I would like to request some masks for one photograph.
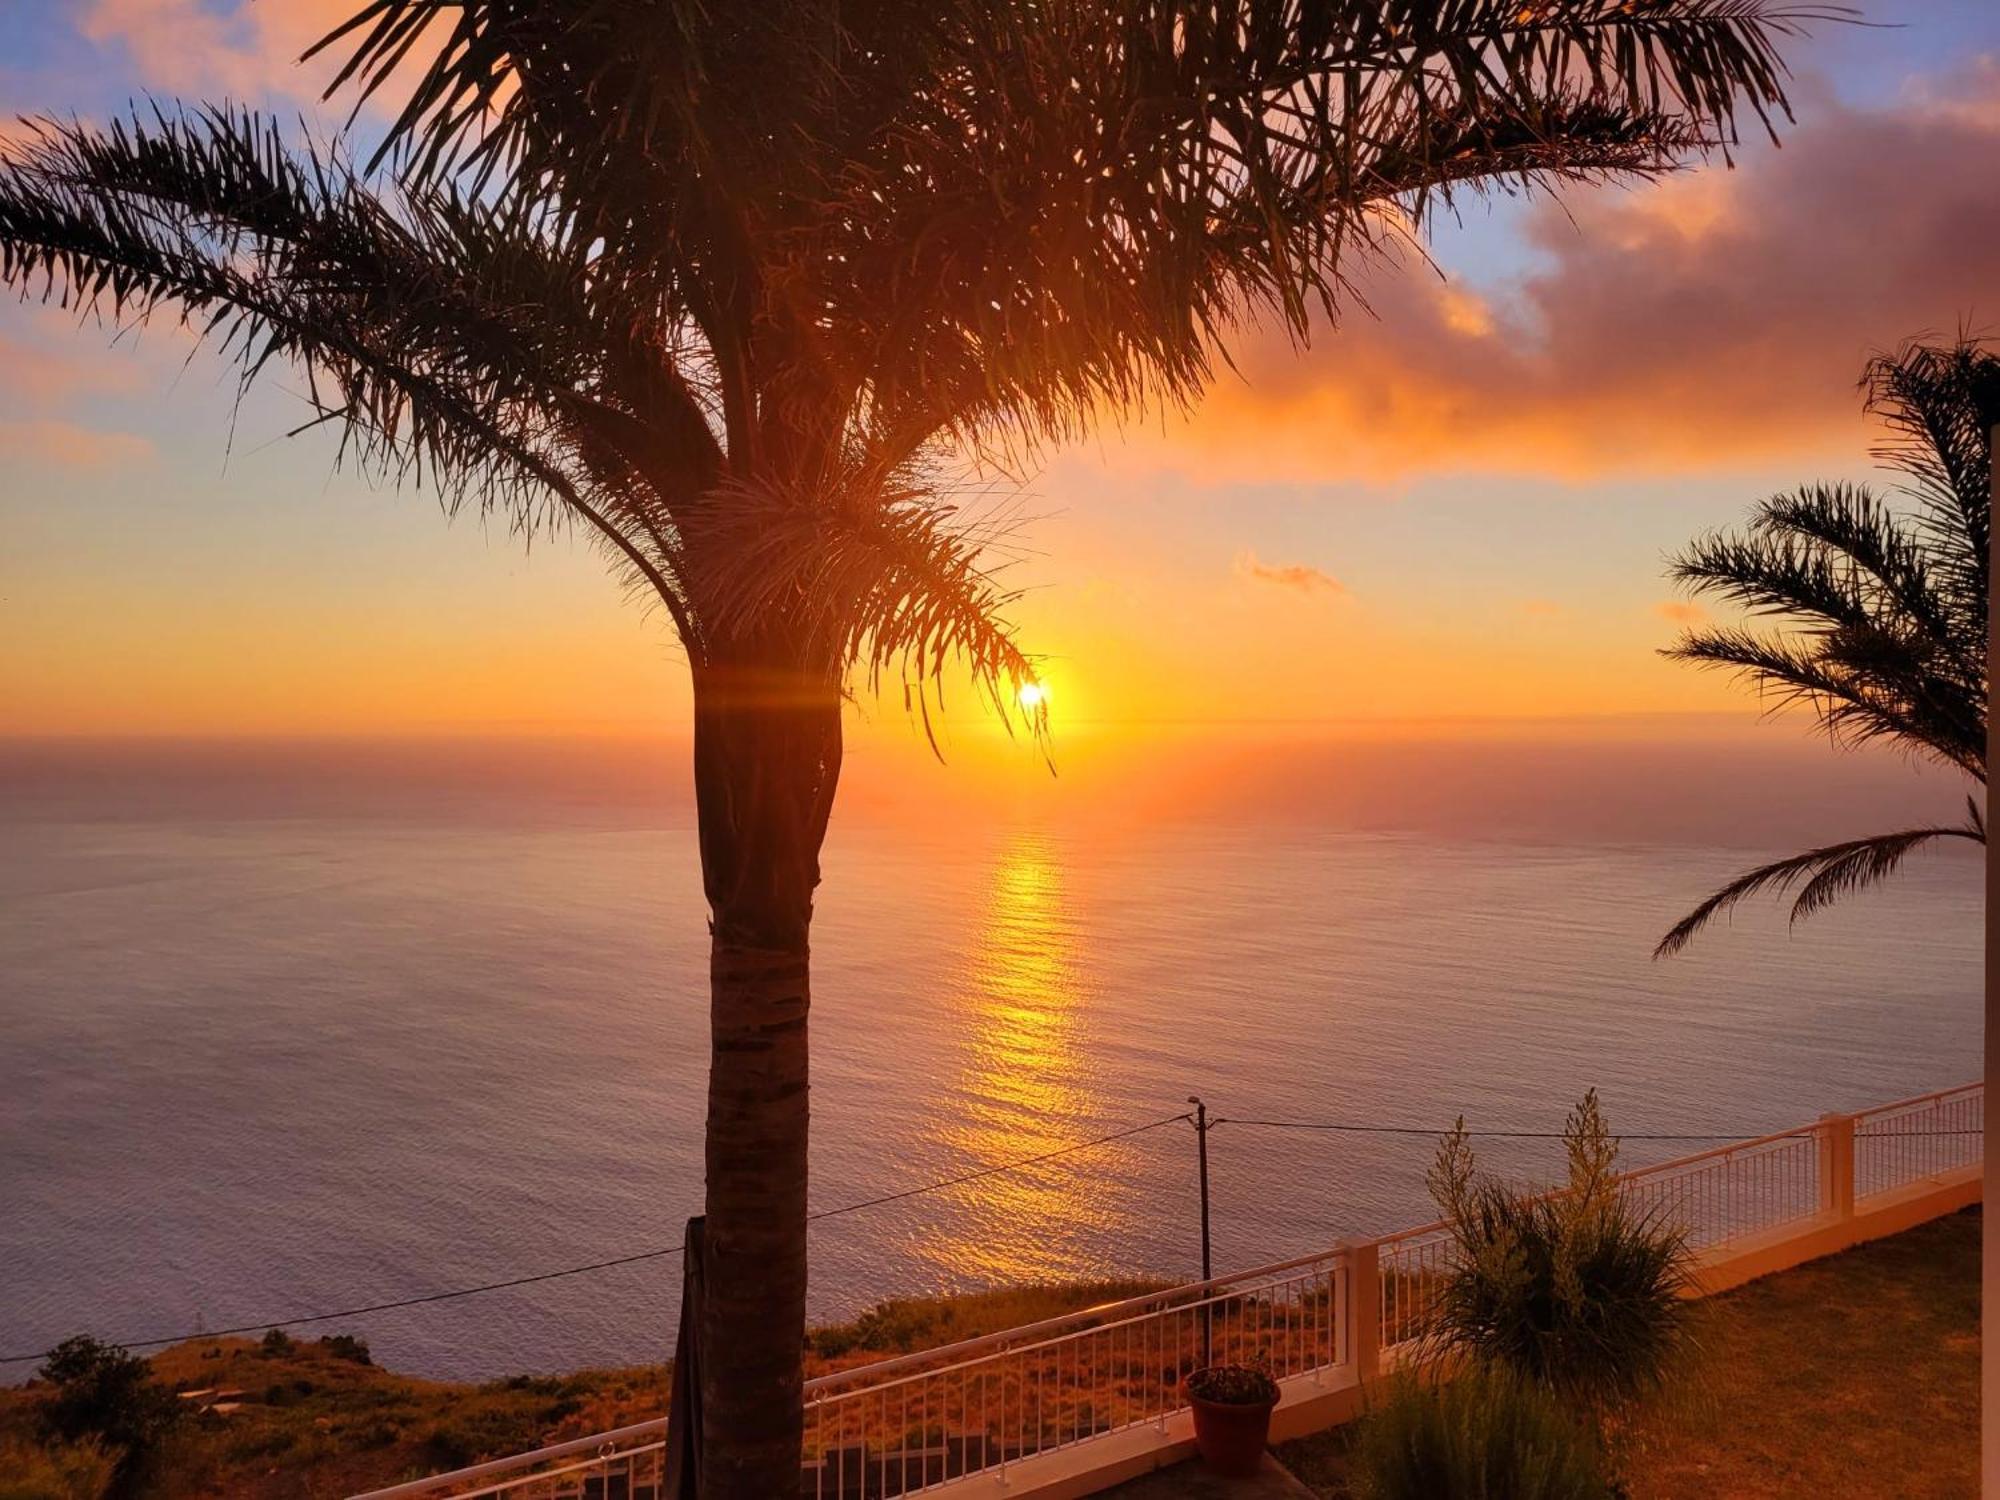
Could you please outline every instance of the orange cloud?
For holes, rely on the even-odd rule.
[[[1558,617],[1566,613],[1562,605],[1550,600],[1537,598],[1522,601],[1518,608],[1523,615],[1536,618],[1551,618]]]
[[[1421,474],[1480,472],[1585,479],[1607,474],[1716,472],[1751,462],[1856,452],[1866,435],[1854,386],[1865,358],[1906,338],[2000,315],[2000,194],[1992,190],[1993,161],[2000,158],[2000,68],[1983,64],[1891,109],[1856,109],[1828,99],[1810,107],[1782,150],[1755,150],[1734,171],[1715,163],[1641,189],[1598,189],[1534,209],[1525,228],[1541,263],[1506,296],[1483,300],[1437,281],[1409,258],[1361,273],[1372,316],[1356,311],[1301,358],[1280,336],[1257,337],[1236,352],[1241,378],[1226,377],[1184,427],[1125,441],[1123,464],[1215,482],[1398,482]]]
[[[10,146],[30,140],[35,134],[35,128],[29,119],[17,114],[9,113],[0,116],[0,152],[5,152]]]
[[[249,102],[273,92],[316,100],[343,60],[339,46],[301,66],[301,54],[356,12],[355,0],[241,0],[220,9],[194,0],[91,0],[78,19],[78,30],[93,43],[122,45],[147,86],[177,93],[220,91]]]
[[[49,465],[74,470],[99,471],[137,463],[153,456],[153,446],[147,439],[133,434],[100,431],[62,420],[41,418],[18,421],[0,421],[0,450],[11,462]]]
[[[1496,325],[1492,310],[1487,301],[1468,291],[1448,286],[1438,290],[1436,300],[1437,312],[1445,327],[1457,334],[1472,338],[1485,338],[1493,333]]]
[[[1348,592],[1341,582],[1321,569],[1301,564],[1278,565],[1261,562],[1252,550],[1246,549],[1238,553],[1233,567],[1237,576],[1310,594],[1344,595]]]
[[[1660,618],[1674,624],[1685,626],[1695,626],[1706,622],[1710,617],[1707,611],[1698,603],[1678,600],[1664,600],[1655,605],[1654,611]]]
[[[141,382],[136,362],[124,355],[80,346],[73,329],[66,326],[69,347],[38,347],[0,332],[0,395],[14,402],[46,408],[88,395],[133,391]],[[65,325],[74,322],[64,314]]]

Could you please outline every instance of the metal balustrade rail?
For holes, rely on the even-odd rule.
[[[806,1410],[808,1472],[800,1493],[817,1500],[914,1494],[975,1471],[1005,1469],[1028,1458],[1166,1418],[1184,1406],[1180,1383],[1197,1367],[1262,1355],[1278,1377],[1331,1372],[1342,1363],[1347,1340],[1345,1254],[1335,1251],[1208,1282],[1146,1295],[1041,1324],[869,1366],[813,1383]]]
[[[916,1494],[1149,1424],[1161,1426],[1184,1406],[1182,1380],[1199,1365],[1262,1355],[1280,1379],[1303,1376],[1331,1383],[1386,1354],[1409,1353],[1423,1333],[1431,1291],[1450,1267],[1452,1250],[1447,1226],[1433,1224],[1204,1282],[1174,1287],[957,1343],[839,1371],[807,1382],[801,1500],[884,1500]],[[1698,1250],[1727,1253],[1740,1244],[1806,1234],[1862,1203],[1974,1166],[1983,1159],[1983,1084],[1975,1082],[1628,1172],[1620,1181],[1628,1197],[1677,1224]],[[663,1418],[354,1497],[358,1500],[472,1500],[662,1500]]]
[[[1625,1196],[1641,1209],[1681,1228],[1695,1250],[1716,1250],[1814,1218],[1822,1211],[1822,1125],[1728,1145],[1628,1174],[1624,1179]]]
[[[1863,1201],[1983,1160],[1984,1086],[1976,1083],[1862,1111],[1854,1117],[1855,1197]]]

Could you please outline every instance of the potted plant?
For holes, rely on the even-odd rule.
[[[1207,1468],[1221,1475],[1244,1477],[1256,1474],[1268,1439],[1271,1413],[1279,1397],[1279,1388],[1261,1357],[1249,1364],[1214,1365],[1195,1370],[1186,1378],[1186,1391],[1192,1408],[1197,1447]]]

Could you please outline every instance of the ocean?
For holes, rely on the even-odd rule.
[[[1193,1095],[1226,1121],[1210,1135],[1217,1268],[1243,1267],[1429,1218],[1421,1177],[1437,1131],[1463,1113],[1472,1129],[1553,1129],[1585,1088],[1597,1088],[1615,1129],[1747,1135],[1966,1080],[1979,1073],[1981,891],[1977,860],[1955,852],[1916,862],[1890,886],[1795,931],[1763,903],[1667,963],[1649,958],[1657,934],[1705,890],[1770,848],[1357,827],[1299,817],[1071,821],[1012,810],[976,822],[836,817],[815,931],[813,1207],[826,1210],[992,1167],[1185,1111]],[[269,805],[245,782],[197,798],[108,787],[105,771],[54,798],[46,778],[13,775],[0,819],[0,1354],[33,1351],[76,1331],[134,1341],[410,1297],[676,1245],[701,1196],[706,938],[690,822],[672,799],[621,810],[612,797],[524,805],[480,782],[452,801]],[[896,1294],[1125,1273],[1190,1276],[1199,1270],[1195,1137],[1180,1123],[814,1225],[812,1315],[833,1320]],[[388,1367],[454,1379],[658,1360],[671,1351],[680,1272],[672,1257],[306,1329],[361,1333]],[[1494,1168],[1533,1179],[1555,1169],[1547,1143],[1492,1142]],[[1415,1127],[1409,1135],[1276,1130],[1249,1119]],[[1632,1165],[1695,1148],[1631,1142]]]

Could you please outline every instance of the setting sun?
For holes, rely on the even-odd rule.
[[[1018,687],[1018,700],[1022,708],[1031,713],[1038,711],[1046,707],[1049,696],[1046,686],[1038,681],[1027,681]]]

